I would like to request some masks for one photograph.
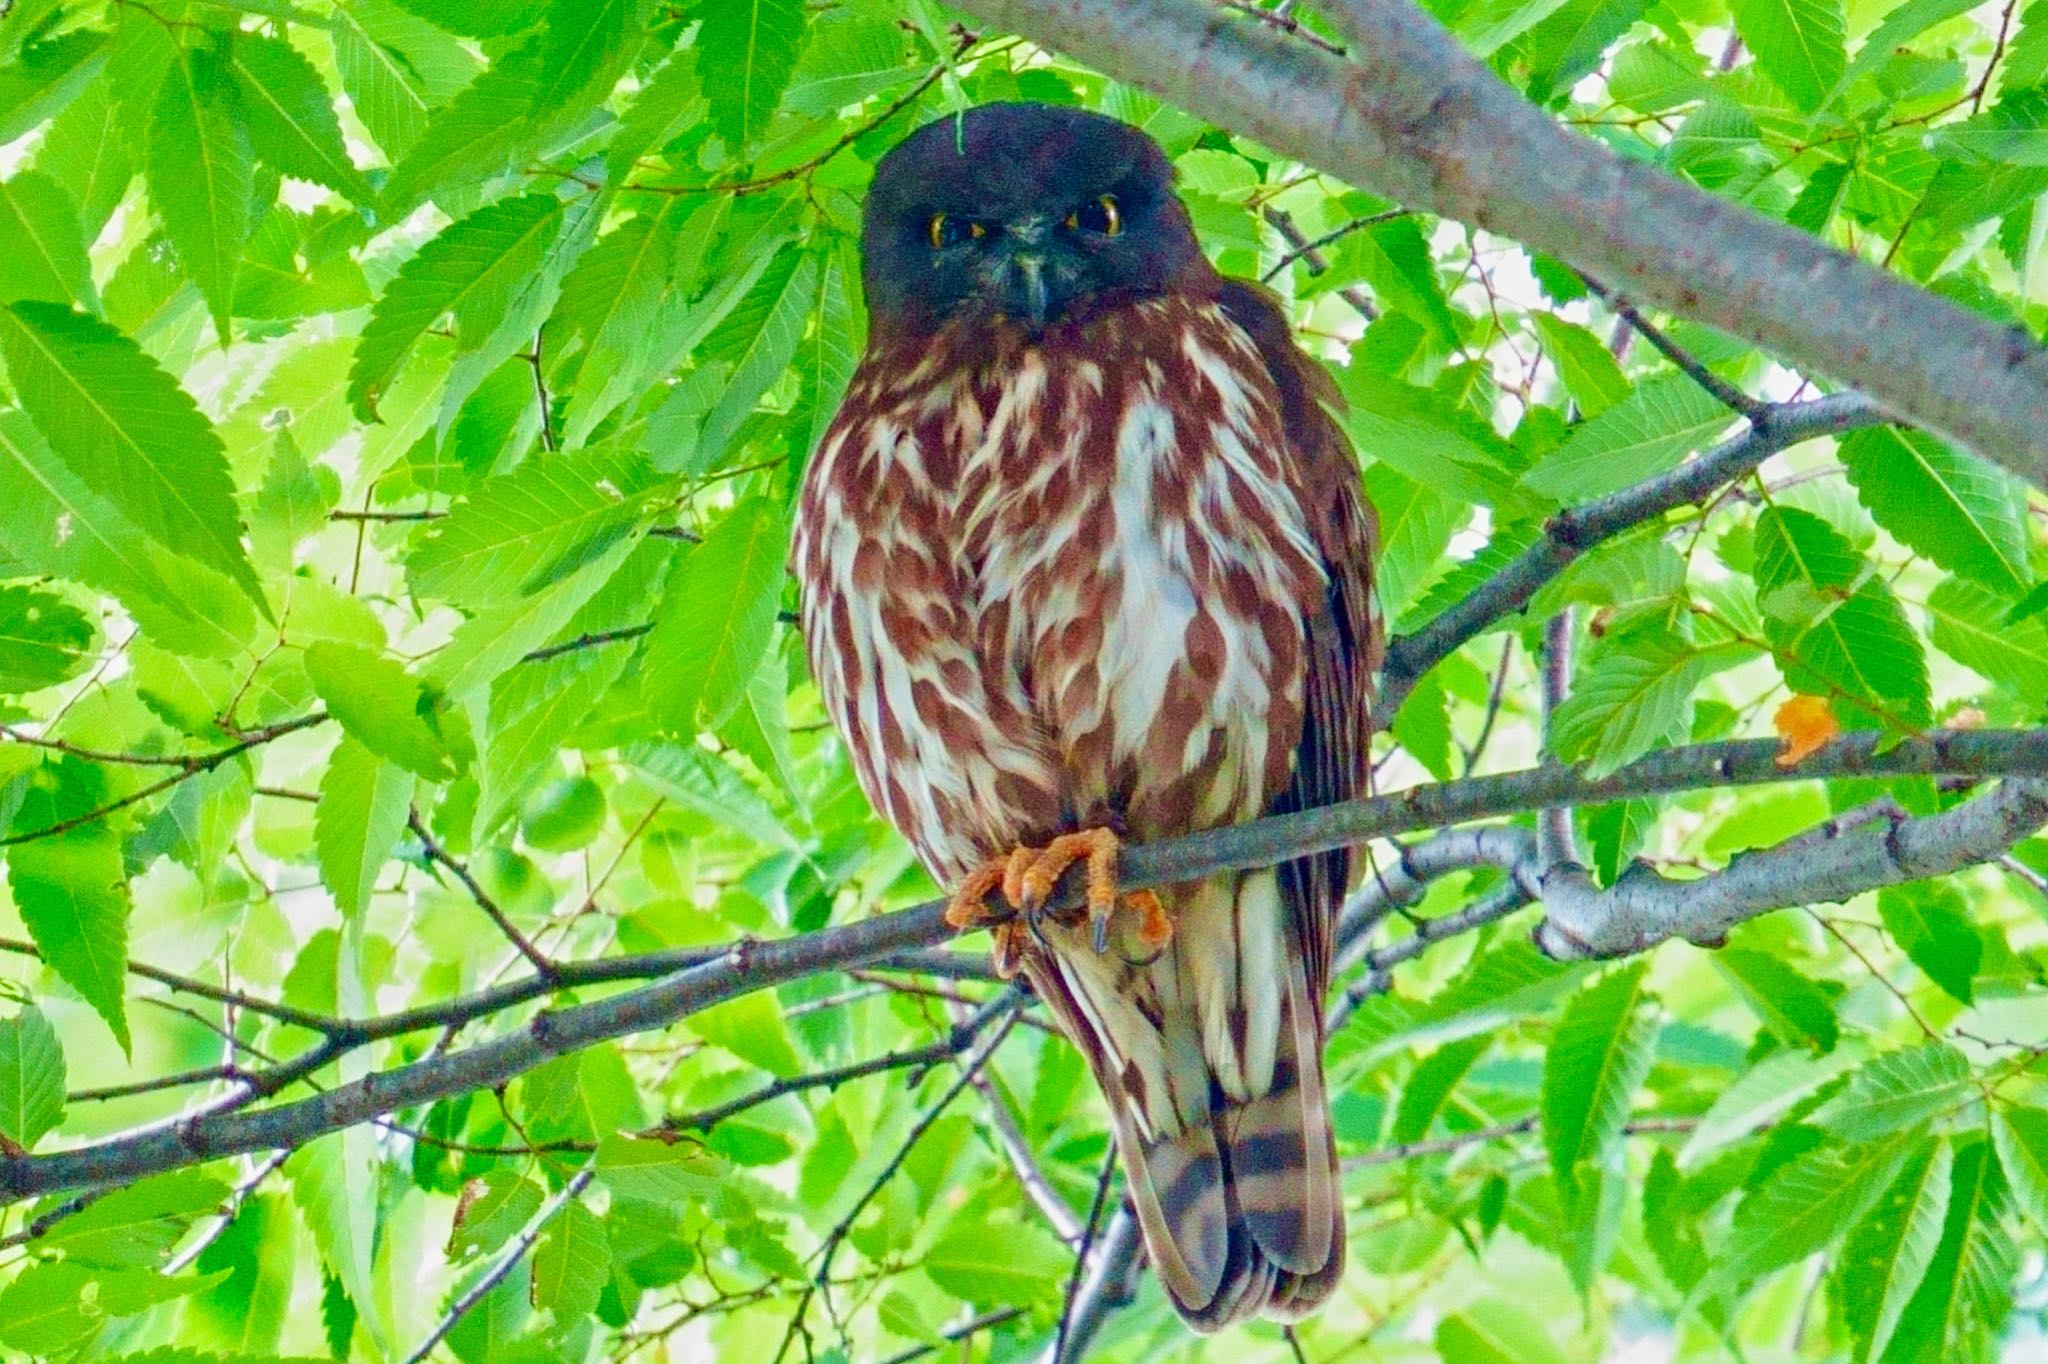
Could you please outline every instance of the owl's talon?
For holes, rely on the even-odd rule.
[[[1006,921],[1010,916],[990,908],[986,900],[991,892],[1004,887],[1004,876],[1009,863],[1031,850],[1020,848],[1008,859],[993,861],[971,872],[956,888],[949,899],[944,919],[950,927],[963,932],[989,924]],[[1006,892],[1005,897],[1014,907],[1015,899]]]

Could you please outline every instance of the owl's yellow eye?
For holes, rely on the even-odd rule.
[[[1107,237],[1114,237],[1120,234],[1122,227],[1121,217],[1116,197],[1104,193],[1092,203],[1070,213],[1066,220],[1066,226],[1071,229],[1086,231]]]
[[[939,212],[930,218],[927,225],[927,235],[933,250],[939,250],[957,244],[965,240],[982,238],[986,232],[986,226],[979,221]]]

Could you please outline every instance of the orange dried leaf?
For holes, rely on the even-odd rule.
[[[1774,714],[1773,725],[1783,744],[1775,762],[1781,767],[1792,767],[1816,752],[1841,732],[1841,727],[1827,699],[1813,696],[1795,695],[1781,705]]]

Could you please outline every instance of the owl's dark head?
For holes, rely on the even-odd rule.
[[[1113,118],[1067,107],[1012,102],[982,106],[924,125],[891,150],[878,165],[863,215],[863,278],[869,307],[883,331],[925,333],[959,317],[1008,321],[1035,336],[1061,321],[1080,321],[1098,308],[1161,294],[1192,270],[1207,269],[1185,211],[1173,190],[1171,165],[1151,137]]]

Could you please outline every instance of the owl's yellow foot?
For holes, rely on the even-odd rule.
[[[1025,945],[1025,931],[1034,928],[1060,880],[1075,862],[1085,860],[1085,906],[1095,952],[1107,951],[1110,923],[1119,906],[1138,916],[1137,938],[1141,945],[1155,953],[1171,940],[1174,925],[1160,898],[1150,890],[1122,892],[1117,885],[1117,863],[1122,841],[1106,827],[1057,836],[1042,849],[1023,846],[974,870],[954,889],[945,914],[946,923],[962,932],[992,924],[995,941],[992,955],[997,972],[1007,978],[1016,970]],[[987,899],[997,890],[1015,913],[1007,914],[990,906]]]
[[[1138,938],[1145,947],[1155,951],[1165,946],[1172,936],[1173,924],[1158,896],[1151,891],[1121,892],[1118,885],[1117,866],[1122,840],[1108,828],[1099,827],[1057,837],[1025,867],[1019,869],[1017,855],[1013,854],[1006,868],[1005,893],[1027,916],[1034,916],[1072,864],[1085,858],[1086,905],[1094,950],[1099,954],[1107,950],[1110,921],[1119,905],[1139,916]]]

